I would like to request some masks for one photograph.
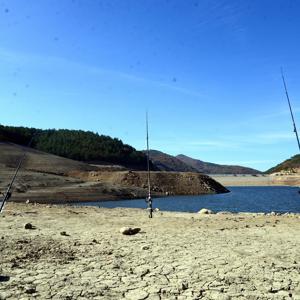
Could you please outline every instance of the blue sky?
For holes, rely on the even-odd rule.
[[[26,126],[42,128],[64,128],[89,130],[119,138],[138,149],[145,149],[145,110],[149,110],[150,134],[150,147],[174,155],[182,153],[201,160],[225,164],[237,164],[265,170],[298,152],[280,75],[280,66],[284,69],[296,120],[300,124],[300,59],[299,54],[300,2],[287,0],[277,1],[230,1],[120,0],[116,1],[80,0],[26,0],[0,0],[0,123],[5,125]]]

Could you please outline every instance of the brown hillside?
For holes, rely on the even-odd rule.
[[[10,143],[0,143],[0,164],[5,167],[12,168],[16,167],[25,149],[26,149],[26,157],[22,165],[22,169],[30,170],[40,172],[63,175],[70,172],[75,170],[82,171],[90,171],[99,169],[95,166],[92,166],[88,164],[61,157],[43,152],[26,147]]]

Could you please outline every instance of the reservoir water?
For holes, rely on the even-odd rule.
[[[281,213],[290,212],[295,212],[300,213],[300,195],[298,192],[299,188],[295,187],[279,186],[269,186],[265,187],[227,187],[232,192],[224,194],[193,196],[172,196],[153,199],[153,207],[165,211],[197,212],[202,208],[207,208],[212,210],[215,212],[223,211],[238,212],[263,212],[267,213],[272,211]],[[118,207],[137,208],[146,208],[145,199],[137,199],[133,200],[122,200],[81,203],[75,205],[89,205],[110,208]]]

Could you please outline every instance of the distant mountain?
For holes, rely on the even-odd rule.
[[[222,165],[212,163],[204,162],[200,160],[194,159],[184,155],[173,156],[156,150],[150,150],[150,159],[153,165],[158,169],[162,171],[190,172],[198,172],[208,174],[258,174],[262,172],[254,169],[240,166]],[[143,151],[145,153],[147,152]]]
[[[198,172],[196,169],[189,165],[188,165],[179,159],[175,157],[165,153],[155,150],[150,150],[149,155],[152,162],[154,166],[158,169],[162,171],[167,171],[188,172]],[[146,150],[142,152],[146,153]]]
[[[227,165],[223,165],[206,162],[199,160],[198,160],[181,154],[176,156],[177,159],[181,160],[181,161],[197,170],[199,172],[207,174],[257,174],[262,173],[259,171],[254,169],[241,166]]]
[[[272,173],[284,171],[295,171],[300,168],[300,156],[299,154],[290,158],[270,169],[265,172],[268,173]]]

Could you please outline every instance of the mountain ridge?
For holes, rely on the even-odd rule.
[[[262,172],[258,170],[251,168],[240,166],[226,165],[222,165],[203,161],[192,158],[182,154],[175,156],[157,150],[151,149],[149,153],[150,160],[157,169],[161,171],[189,172],[194,172],[208,174],[261,174]],[[148,152],[145,150],[141,151],[146,154]]]
[[[201,161],[202,160],[192,158],[182,154],[180,154],[176,156],[176,157],[188,165],[192,166],[194,168],[199,172],[207,174],[261,174],[262,172],[258,170],[251,168],[246,167],[237,165],[224,165],[207,162]]]
[[[196,169],[188,165],[174,156],[168,154],[160,151],[151,149],[149,152],[150,159],[155,167],[162,171],[167,171],[186,172],[198,172]],[[143,151],[146,155],[147,151],[144,150]]]

